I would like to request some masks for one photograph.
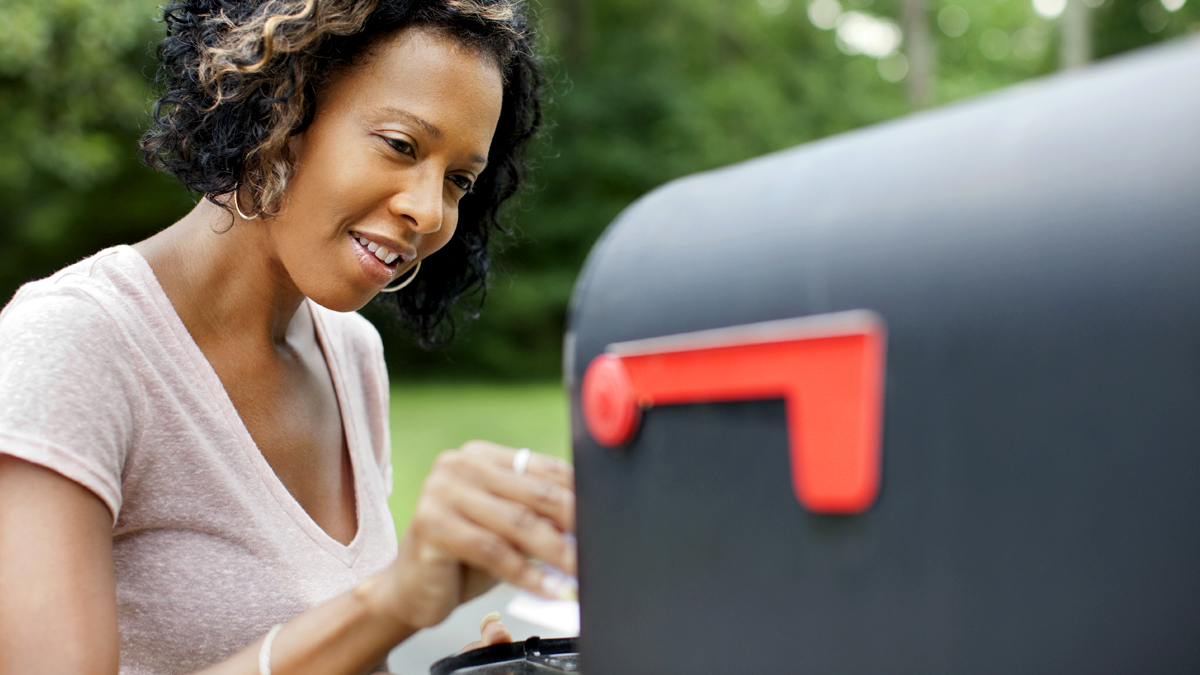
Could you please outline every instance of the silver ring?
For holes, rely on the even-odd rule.
[[[514,453],[513,462],[513,470],[516,475],[521,476],[525,474],[530,460],[531,452],[530,448],[521,448]]]

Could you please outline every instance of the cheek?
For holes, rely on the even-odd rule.
[[[380,172],[372,161],[374,157],[360,150],[359,139],[349,130],[324,124],[319,127],[315,124],[310,130],[297,136],[292,142],[293,155],[296,159],[295,170],[288,187],[289,201],[295,203],[299,214],[313,215],[322,214],[326,219],[333,212],[362,211],[364,196],[369,194],[375,196],[383,189]]]

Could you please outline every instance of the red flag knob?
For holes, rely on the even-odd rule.
[[[609,354],[601,354],[590,363],[584,375],[581,395],[582,409],[586,425],[593,438],[601,444],[610,447],[622,446],[632,438],[640,421],[640,410],[635,399],[628,372],[620,358]]]

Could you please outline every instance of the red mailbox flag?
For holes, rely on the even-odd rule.
[[[864,512],[875,500],[879,491],[885,349],[885,330],[882,318],[872,312],[862,310],[760,323],[612,344],[589,364],[582,383],[582,406],[587,429],[600,444],[611,447],[627,444],[636,433],[642,410],[657,405],[775,398],[785,399],[794,492],[802,505],[815,513],[848,514]]]

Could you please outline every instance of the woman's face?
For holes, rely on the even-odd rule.
[[[284,271],[303,294],[329,309],[348,311],[360,308],[385,285],[446,244],[456,229],[459,201],[486,166],[488,150],[501,112],[502,82],[498,66],[487,57],[429,30],[411,27],[384,41],[360,64],[336,76],[318,99],[312,125],[294,138],[291,148],[297,161],[280,216],[265,223]]]

